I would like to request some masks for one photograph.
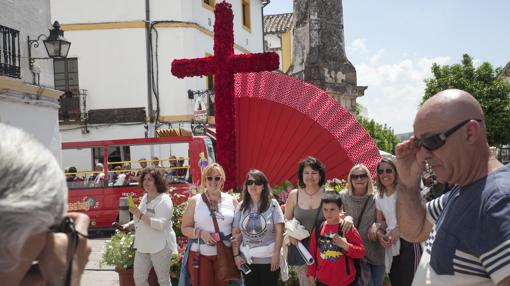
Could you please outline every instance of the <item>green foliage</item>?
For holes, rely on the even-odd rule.
[[[356,112],[356,118],[357,120],[369,134],[374,140],[379,149],[390,153],[394,154],[394,151],[397,144],[400,143],[400,139],[395,135],[393,130],[385,125],[377,123],[372,119],[366,119],[359,114],[360,107],[359,109],[359,105]]]
[[[123,233],[117,230],[115,234],[112,237],[110,241],[106,243],[105,248],[100,261],[99,266],[101,267],[105,265],[114,266],[123,269],[132,268],[134,263],[134,257],[135,251],[133,247],[134,239],[134,232]]]
[[[485,114],[489,144],[495,146],[499,146],[510,143],[510,132],[508,132],[508,126],[510,126],[510,84],[502,79],[497,77],[501,69],[494,69],[490,63],[486,62],[482,63],[478,68],[474,67],[472,58],[468,55],[464,53],[461,63],[452,65],[446,65],[440,66],[434,63],[432,67],[432,71],[433,77],[425,80],[426,85],[425,94],[422,99],[422,103],[435,94],[443,90],[454,88],[466,91],[473,95],[480,103]]]
[[[273,196],[277,199],[280,204],[285,204],[290,193],[293,188],[294,190],[295,186],[289,181],[284,181],[284,182],[278,185],[272,186],[272,190]]]
[[[187,201],[185,201],[179,204],[175,205],[174,204],[173,213],[173,220],[172,218],[173,224],[173,229],[176,234],[177,238],[183,236],[181,229],[182,219],[184,211],[187,205]]]
[[[340,192],[346,188],[347,182],[344,180],[343,179],[341,180],[337,178],[333,178],[333,179],[328,180],[325,185],[325,189],[329,191],[334,191],[339,193]]]

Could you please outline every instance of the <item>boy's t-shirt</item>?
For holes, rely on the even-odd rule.
[[[324,223],[320,233],[319,238],[316,238],[315,229],[312,231],[309,250],[316,263],[308,266],[307,276],[314,277],[319,281],[324,284],[332,286],[340,286],[347,285],[353,282],[356,276],[354,264],[352,259],[359,259],[363,257],[365,253],[363,242],[358,232],[354,227],[344,235],[350,245],[349,251],[345,251],[335,244],[332,238],[337,233],[340,226],[339,224],[331,225]],[[349,267],[349,275],[346,268]]]

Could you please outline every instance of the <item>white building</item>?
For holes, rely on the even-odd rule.
[[[1,11],[0,16],[0,122],[9,124],[20,128],[31,134],[50,150],[60,162],[61,155],[61,143],[59,131],[58,112],[59,108],[58,99],[63,92],[53,89],[53,67],[50,59],[35,59],[33,69],[30,69],[28,57],[28,36],[32,40],[37,39],[40,34],[49,35],[48,29],[51,25],[49,0],[36,1],[26,0],[0,0]],[[32,57],[43,58],[48,58],[42,41],[45,37],[41,37],[38,48],[32,45]],[[0,134],[0,138],[4,135]]]
[[[291,65],[292,55],[292,45],[293,13],[283,13],[285,14],[265,15],[264,18],[264,38],[266,50],[274,52],[278,54],[280,58],[280,71],[286,73]]]
[[[171,62],[175,59],[204,57],[213,54],[214,0],[105,0],[51,0],[52,16],[60,21],[67,39],[73,43],[67,60],[55,63],[56,88],[73,91],[69,95],[70,108],[61,122],[60,130],[63,142],[131,138],[150,136],[154,126],[150,119],[158,119],[157,129],[183,126],[189,129],[194,107],[192,100],[188,99],[188,90],[205,90],[212,87],[212,80],[205,77],[178,79],[170,73]],[[231,0],[234,15],[235,53],[263,52],[262,9],[268,0]]]

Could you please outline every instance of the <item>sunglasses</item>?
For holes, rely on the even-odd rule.
[[[206,177],[207,181],[213,181],[213,180],[217,182],[221,180],[221,177],[217,176],[216,177],[208,176]]]
[[[393,173],[393,169],[389,168],[385,168],[387,169],[378,169],[377,172],[378,175],[382,175],[384,173],[388,174],[392,174]]]
[[[368,176],[365,172],[364,174],[351,174],[350,178],[353,180],[357,179],[361,180],[359,179],[363,179],[368,178]]]
[[[421,139],[416,139],[414,143],[417,148],[419,148],[423,147],[429,151],[433,151],[438,149],[443,146],[446,142],[447,138],[451,135],[456,131],[472,120],[477,120],[475,121],[481,122],[481,120],[475,119],[469,119],[460,123],[443,133],[431,135]]]
[[[263,182],[258,180],[253,180],[249,179],[246,181],[246,185],[249,186],[253,185],[254,184],[258,186],[262,186],[263,184]]]

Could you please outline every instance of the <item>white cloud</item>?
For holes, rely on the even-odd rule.
[[[367,40],[368,39],[363,38],[359,38],[354,40],[353,40],[349,48],[353,51],[365,51],[367,48],[367,44],[366,46]]]
[[[396,63],[386,64],[378,64],[378,60],[384,53],[384,49],[380,49],[369,58],[368,62],[356,65],[358,81],[358,85],[368,86],[364,96],[357,101],[367,108],[368,112],[368,117],[373,119],[379,123],[385,124],[394,129],[395,133],[402,133],[412,131],[412,126],[417,109],[423,95],[425,87],[424,80],[431,76],[430,69],[433,63],[437,63],[441,65],[446,64],[450,61],[450,57],[420,58],[405,58]]]
[[[380,58],[384,55],[385,51],[385,50],[386,49],[383,48],[379,49],[371,58],[370,56],[370,60],[369,60],[371,64],[375,64],[378,63]]]

